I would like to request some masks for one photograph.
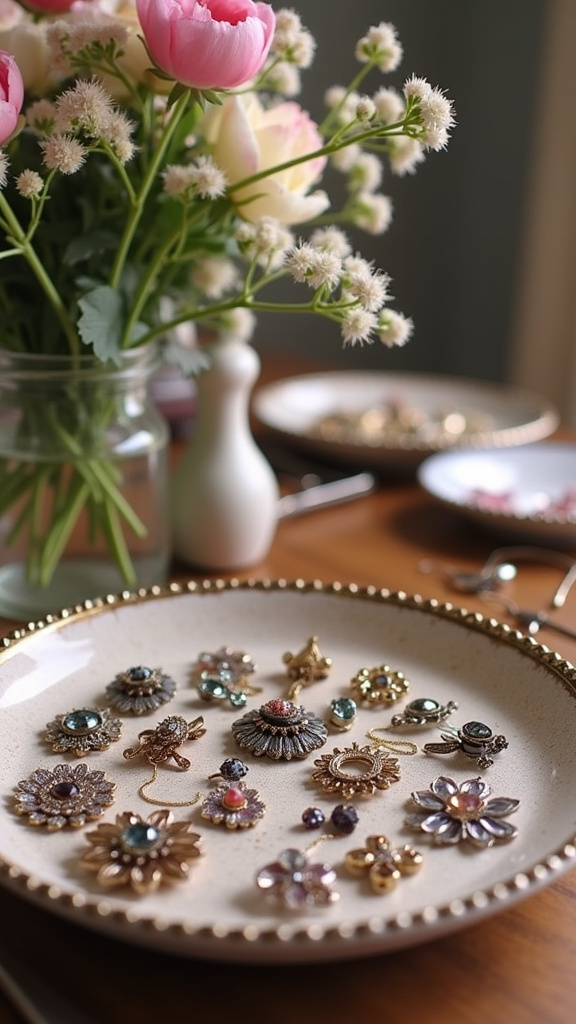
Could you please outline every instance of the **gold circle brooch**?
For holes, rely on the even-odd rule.
[[[384,790],[401,778],[398,761],[381,748],[370,746],[363,746],[353,743],[351,747],[343,749],[335,748],[331,753],[327,753],[315,760],[316,769],[312,774],[311,779],[319,784],[325,792],[338,794],[349,800],[357,795],[368,796],[373,795],[376,790]]]

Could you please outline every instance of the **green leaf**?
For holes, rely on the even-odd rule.
[[[118,364],[125,319],[124,305],[121,294],[114,288],[107,286],[98,286],[78,301],[81,313],[77,326],[83,343],[92,347],[96,356],[104,361],[112,360]]]
[[[113,250],[117,245],[118,241],[116,236],[112,232],[100,231],[96,231],[81,235],[75,238],[69,243],[64,252],[64,263],[68,265],[73,265],[79,262],[87,260],[93,256],[103,252]]]

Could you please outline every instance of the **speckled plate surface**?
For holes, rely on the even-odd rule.
[[[266,581],[255,583],[196,583],[95,602],[16,632],[2,642],[0,661],[0,758],[3,798],[0,808],[0,882],[26,899],[92,929],[164,951],[219,960],[271,963],[352,958],[414,945],[470,925],[536,892],[574,865],[576,821],[576,670],[549,649],[493,620],[416,597],[336,584]],[[227,757],[242,756],[250,768],[245,782],[259,791],[268,811],[253,829],[230,830],[201,819],[199,805],[174,810],[202,836],[203,855],[193,862],[188,881],[139,897],[125,890],[102,890],[78,861],[87,846],[83,828],[48,832],[14,813],[14,789],[37,768],[79,763],[73,754],[53,753],[43,737],[47,722],[71,709],[103,704],[105,687],[117,673],[133,665],[160,666],[177,681],[176,695],[162,710],[139,718],[123,716],[123,736],[105,751],[89,753],[81,763],[104,772],[117,786],[115,803],[99,821],[112,821],[120,811],[154,812],[137,792],[150,775],[150,765],[141,759],[125,760],[121,752],[168,714],[205,718],[206,735],[180,748],[193,762],[186,773],[161,764],[152,794],[166,801],[187,800],[214,787],[209,778]],[[402,730],[401,737],[417,743],[417,754],[398,756],[401,778],[376,795],[354,797],[359,820],[355,833],[320,844],[308,857],[334,866],[339,902],[295,913],[271,903],[255,884],[255,873],[287,847],[306,849],[319,835],[304,828],[300,815],[307,806],[320,806],[328,817],[340,798],[325,793],[311,777],[317,755],[368,743],[367,730],[389,725],[392,714],[417,696],[459,703],[449,722],[457,727],[476,719],[507,738],[509,744],[484,771],[462,753],[426,754],[422,744],[440,740],[438,728]],[[334,697],[350,696],[350,679],[362,668],[386,665],[405,674],[410,684],[407,696],[393,707],[360,706],[353,728],[344,733],[329,724],[326,745],[302,760],[278,761],[241,752],[234,741],[230,725],[246,712],[202,700],[189,676],[199,653],[226,645],[249,652],[258,666],[252,680],[263,692],[249,698],[247,710],[287,693],[289,681],[282,655],[300,650],[314,632],[323,654],[334,661],[330,675],[301,691],[300,702],[328,724],[328,705]],[[520,799],[520,807],[509,820],[519,829],[516,839],[481,850],[464,843],[451,847],[432,846],[429,837],[404,825],[413,790],[425,790],[440,774],[461,782],[481,775],[496,796]],[[409,843],[425,856],[421,870],[384,895],[374,895],[366,879],[347,875],[343,864],[346,852],[383,832],[396,847]]]
[[[256,390],[253,402],[254,413],[261,422],[293,446],[329,461],[384,470],[390,469],[411,472],[430,454],[449,449],[473,449],[490,446],[506,448],[538,441],[550,435],[560,423],[557,409],[546,398],[509,385],[486,383],[472,379],[394,372],[342,370],[333,372],[305,374],[273,382]],[[400,421],[388,427],[385,432],[351,434],[339,429],[328,437],[319,433],[318,424],[326,417],[355,417],[369,410],[389,408],[391,404],[409,412],[411,417],[422,421],[419,429],[410,429]],[[445,431],[436,429],[439,414],[464,422],[463,429]]]

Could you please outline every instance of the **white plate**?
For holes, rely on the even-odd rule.
[[[551,403],[537,395],[505,385],[489,384],[471,380],[429,375],[400,374],[375,371],[336,371],[302,375],[281,380],[262,387],[254,394],[253,411],[261,422],[299,448],[316,454],[329,460],[381,468],[413,469],[430,453],[451,448],[510,447],[540,440],[550,435],[559,425],[558,412]],[[356,415],[378,407],[388,408],[392,401],[423,416],[425,429],[417,431],[395,427],[369,441],[364,434],[353,439],[339,432],[328,441],[316,432],[319,421],[328,416]],[[448,434],[435,429],[432,422],[441,410],[464,417],[465,429],[460,433]]]
[[[505,451],[497,450],[440,453],[429,457],[418,469],[418,481],[434,498],[499,535],[576,548],[576,445],[568,442],[548,442]]]
[[[550,883],[573,864],[576,805],[576,670],[546,648],[506,627],[450,607],[370,588],[283,581],[228,585],[220,582],[176,586],[131,598],[111,598],[27,629],[7,640],[0,661],[0,763],[4,797],[0,810],[0,880],[39,906],[90,928],[167,952],[230,961],[283,962],[341,959],[394,950],[452,932],[502,910]],[[13,813],[13,788],[39,766],[50,767],[67,760],[103,770],[117,785],[116,801],[101,821],[127,809],[147,815],[154,810],[138,796],[138,788],[150,775],[148,763],[121,757],[140,731],[171,713],[205,717],[206,735],[182,747],[193,763],[186,773],[161,765],[151,796],[184,801],[216,784],[208,779],[228,756],[242,756],[229,727],[243,712],[201,701],[188,676],[198,653],[226,644],[250,652],[260,668],[252,680],[262,687],[262,695],[250,698],[249,707],[286,693],[288,680],[282,654],[299,650],[314,631],[323,654],[334,660],[330,676],[304,690],[300,702],[326,720],[330,699],[350,693],[349,681],[360,668],[386,664],[404,672],[410,683],[409,695],[459,701],[452,725],[479,719],[510,742],[484,773],[463,754],[431,755],[422,752],[422,743],[440,738],[436,728],[401,733],[419,746],[417,755],[399,757],[402,778],[387,790],[355,801],[360,820],[355,833],[323,844],[310,856],[335,866],[340,902],[295,914],[270,904],[255,884],[255,873],[287,847],[306,848],[319,834],[304,829],[300,814],[310,804],[322,807],[327,817],[340,799],[323,795],[310,780],[315,755],[289,762],[244,756],[251,769],[246,779],[268,805],[264,818],[252,829],[232,831],[202,820],[197,806],[175,810],[175,816],[192,821],[202,837],[204,855],[193,862],[189,881],[140,898],[122,890],[101,890],[77,860],[88,847],[82,829],[49,833]],[[104,687],[117,672],[135,664],[161,665],[178,683],[177,695],[160,713],[125,720],[123,737],[106,751],[89,755],[83,762],[52,752],[43,739],[45,725],[57,714],[102,701]],[[510,820],[519,830],[515,840],[488,849],[432,847],[427,837],[403,824],[413,790],[426,789],[439,774],[461,781],[483,775],[496,796],[520,798],[520,807]],[[386,895],[373,895],[367,881],[346,875],[343,866],[345,852],[384,832],[395,845],[410,843],[425,855],[422,870]],[[330,725],[328,741],[320,753],[368,743],[366,730],[390,723],[391,709],[360,707],[352,730],[340,734]]]

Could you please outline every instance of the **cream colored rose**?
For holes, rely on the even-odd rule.
[[[214,161],[226,173],[229,185],[239,183],[257,173],[319,150],[322,146],[322,139],[316,126],[305,111],[295,102],[283,102],[269,109],[264,108],[254,93],[227,97],[222,107],[213,107],[205,116],[199,128],[212,145]],[[272,217],[287,225],[302,223],[320,215],[331,203],[324,191],[309,192],[321,177],[326,161],[326,157],[316,157],[265,177],[231,194],[240,216],[252,222],[262,217]]]
[[[0,4],[0,49],[13,55],[21,72],[26,91],[33,95],[42,95],[51,83],[48,58],[48,49],[45,38],[44,26],[40,23],[34,23],[30,15],[26,13],[20,5],[10,0],[3,0]]]

